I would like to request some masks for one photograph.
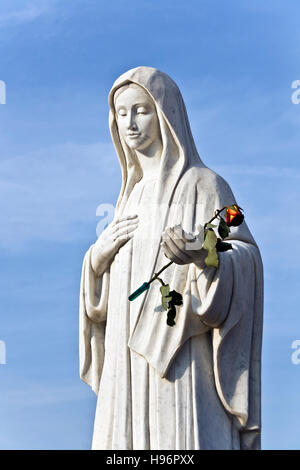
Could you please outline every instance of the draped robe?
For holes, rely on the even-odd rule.
[[[263,293],[262,264],[259,250],[245,222],[231,229],[229,239],[233,249],[219,254],[219,268],[200,266],[193,263],[182,265],[173,264],[161,274],[165,283],[183,295],[183,305],[177,308],[176,325],[170,328],[166,323],[166,313],[162,310],[158,280],[152,283],[150,289],[131,303],[127,296],[168,262],[158,244],[163,227],[180,224],[185,231],[194,232],[211,218],[215,210],[236,203],[232,192],[226,181],[195,158],[186,158],[187,152],[182,138],[180,149],[184,160],[179,170],[180,154],[171,165],[167,149],[162,157],[161,172],[159,179],[135,178],[138,173],[126,151],[122,167],[121,141],[116,138],[111,115],[112,136],[121,162],[123,174],[123,185],[117,205],[117,214],[139,213],[139,227],[131,240],[121,247],[108,270],[97,278],[90,265],[91,248],[87,251],[83,264],[80,294],[80,376],[98,396],[94,428],[93,449],[240,449],[243,432],[260,432],[261,421],[260,400],[260,373]],[[144,82],[143,75],[161,78],[161,73],[142,66],[129,75],[130,80],[143,85],[148,91],[152,88]],[[178,135],[167,120],[171,136],[166,127],[161,126],[164,147],[175,149]],[[161,189],[166,177],[171,187],[166,204],[158,204]],[[157,109],[160,119],[166,120],[166,114]],[[128,75],[119,80],[117,85],[129,79]],[[168,167],[168,172],[164,172],[164,165]]]

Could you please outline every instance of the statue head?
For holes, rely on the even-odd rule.
[[[118,215],[122,213],[132,189],[144,177],[139,158],[150,157],[156,154],[159,145],[160,161],[158,172],[156,193],[152,196],[156,204],[167,204],[175,186],[183,173],[193,166],[205,166],[197,153],[190,127],[184,102],[178,86],[168,75],[152,67],[141,66],[130,70],[121,75],[114,83],[109,94],[109,122],[112,139],[119,159],[122,173],[122,185],[116,208]]]
[[[123,139],[130,149],[140,151],[146,154],[149,149],[161,142],[161,137],[160,126],[155,103],[147,91],[142,87],[134,83],[128,83],[117,89],[114,95],[115,116],[120,136]]]

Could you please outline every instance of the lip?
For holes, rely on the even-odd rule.
[[[127,134],[127,137],[131,139],[134,139],[140,136],[140,133],[130,133],[132,134]]]

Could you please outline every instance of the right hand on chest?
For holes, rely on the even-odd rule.
[[[92,248],[91,259],[92,270],[99,276],[103,274],[108,269],[121,246],[122,246],[133,237],[135,231],[138,226],[138,215],[133,215],[129,216],[125,216],[117,218],[103,231]]]

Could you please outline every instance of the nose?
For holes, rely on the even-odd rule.
[[[128,112],[127,121],[127,128],[130,130],[136,130],[137,128],[137,126],[135,118],[135,114],[133,110]]]

